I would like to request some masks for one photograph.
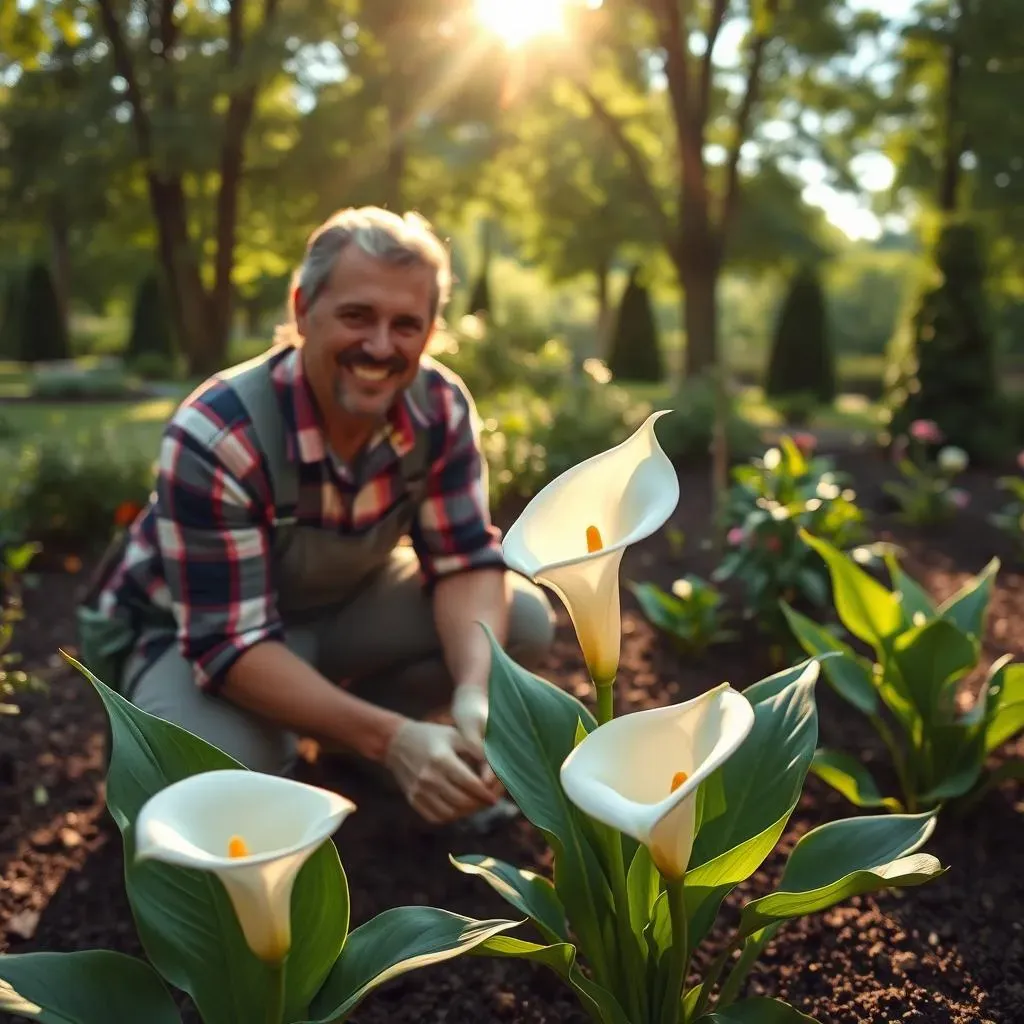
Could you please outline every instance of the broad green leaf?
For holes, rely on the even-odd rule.
[[[943,618],[950,620],[964,632],[980,641],[983,637],[985,616],[990,602],[996,576],[1001,566],[999,558],[993,558],[980,573],[966,584],[938,608],[938,614]]]
[[[113,743],[107,781],[107,804],[124,840],[126,889],[142,944],[150,961],[168,982],[192,996],[206,1024],[250,1024],[261,1017],[274,985],[269,969],[250,952],[223,884],[211,873],[175,867],[157,862],[135,864],[133,826],[142,805],[153,795],[174,782],[204,771],[243,767],[231,757],[187,731],[137,709],[72,658],[66,659],[94,685],[110,717]],[[349,911],[347,883],[333,842],[327,842],[305,863],[296,880],[292,900],[294,942],[287,961],[287,1007],[290,1014],[301,1013],[324,981],[346,938]]]
[[[873,685],[870,671],[866,669],[849,646],[838,640],[822,626],[780,602],[784,614],[791,629],[799,643],[810,656],[817,656],[834,652],[836,656],[824,659],[822,665],[826,678],[839,695],[868,716],[878,711],[878,697]]]
[[[980,728],[959,722],[945,722],[932,726],[928,733],[928,742],[919,766],[919,802],[925,807],[962,796],[973,788],[981,774],[984,757],[984,734]]]
[[[737,883],[749,877],[774,848],[799,799],[817,742],[817,713],[813,693],[819,670],[818,661],[810,661],[801,674],[779,693],[754,704],[755,722],[750,734],[733,756],[706,781],[702,825],[697,835],[686,880],[686,899],[690,922],[690,942],[694,947],[710,929],[722,900]]]
[[[455,867],[464,873],[480,876],[515,909],[529,917],[537,926],[548,941],[556,943],[569,941],[565,919],[565,912],[551,882],[531,871],[520,869],[494,858],[478,855],[464,855],[450,858]]]
[[[630,1024],[626,1015],[612,993],[594,983],[580,971],[575,961],[576,951],[573,945],[566,943],[547,946],[541,946],[506,935],[498,935],[487,940],[472,951],[473,955],[487,955],[531,960],[548,967],[564,979],[571,985],[585,1010],[597,1021],[607,1024]]]
[[[847,753],[821,748],[815,751],[810,770],[857,807],[884,807],[895,812],[902,810],[902,805],[898,799],[883,796],[870,774],[860,761]]]
[[[892,656],[899,671],[902,682],[902,690],[909,698],[924,721],[929,724],[941,715],[947,686],[975,665],[978,656],[977,643],[949,620],[938,618],[898,635],[892,646]]]
[[[742,691],[744,695],[753,706],[766,699],[775,697],[803,675],[810,665],[817,663],[825,664],[839,656],[832,654],[825,654],[821,656],[810,657],[794,665],[781,670],[752,684]]]
[[[776,999],[757,997],[739,1001],[729,1006],[698,1018],[695,1024],[816,1024],[815,1019],[800,1012],[788,1004]]]
[[[653,907],[660,894],[660,875],[653,863],[649,852],[645,846],[639,845],[628,867],[627,874],[627,895],[629,907],[631,930],[639,937],[650,920]]]
[[[984,744],[986,753],[992,752],[1010,739],[1024,727],[1024,663],[1004,664],[990,682],[986,696],[986,719]]]
[[[357,928],[349,935],[342,951],[323,986],[314,999],[304,1024],[330,1024],[344,1020],[369,992],[388,981],[416,969],[440,963],[464,954],[518,923],[510,920],[476,920],[432,907],[408,906],[387,910]]]
[[[928,593],[911,577],[902,570],[894,553],[888,551],[884,557],[895,590],[900,596],[905,626],[914,625],[915,616],[924,616],[926,621],[936,617],[936,609]]]
[[[903,815],[889,814],[845,819],[825,824],[810,831],[799,840],[791,853],[778,891],[750,902],[742,908],[740,928],[743,935],[749,935],[777,921],[819,912],[855,895],[896,887],[920,885],[945,871],[933,856],[915,853],[934,831],[934,814]]]
[[[669,634],[673,633],[678,622],[680,601],[654,584],[647,582],[636,583],[630,580],[626,585],[636,599],[645,617],[657,628]]]
[[[48,1024],[136,1024],[143,1020],[148,1024],[181,1024],[177,1007],[159,975],[145,962],[122,954],[105,950],[88,950],[68,953],[35,953],[0,956],[0,1010]]]
[[[855,636],[878,649],[884,648],[886,640],[899,631],[903,624],[898,595],[890,591],[858,566],[853,560],[822,539],[816,537],[801,528],[800,537],[822,557],[829,569],[834,590],[836,610],[847,629]]]

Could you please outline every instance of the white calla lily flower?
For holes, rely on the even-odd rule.
[[[585,814],[636,839],[647,847],[657,868],[667,880],[680,880],[687,870],[694,839],[697,786],[739,749],[754,725],[754,712],[748,698],[725,683],[688,702],[626,714],[597,727],[565,759],[559,772],[566,796]]]
[[[140,810],[135,829],[136,861],[154,860],[177,866],[214,872],[226,888],[247,943],[255,955],[268,963],[281,963],[291,946],[290,904],[294,882],[303,864],[355,808],[355,804],[340,794],[285,778],[241,769],[227,769],[200,773],[170,785],[150,798]]]
[[[506,566],[557,592],[570,615],[592,679],[599,685],[610,685],[617,673],[621,638],[619,568],[625,548],[653,534],[669,519],[679,500],[679,480],[671,461],[661,448],[654,431],[654,423],[669,410],[654,412],[627,440],[572,467],[541,489],[506,533],[502,547]]]

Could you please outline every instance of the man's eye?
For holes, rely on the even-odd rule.
[[[341,318],[345,321],[351,323],[359,323],[363,322],[367,319],[367,315],[363,311],[348,310],[346,311],[342,311]]]

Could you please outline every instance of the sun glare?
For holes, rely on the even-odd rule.
[[[510,46],[519,46],[539,37],[558,34],[564,31],[566,0],[476,0],[478,16],[483,26],[500,37]]]

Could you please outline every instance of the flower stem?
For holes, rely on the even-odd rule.
[[[598,725],[604,724],[614,718],[614,680],[607,683],[596,683],[597,697],[597,717]]]
[[[284,1024],[286,1001],[286,969],[287,957],[277,963],[269,965],[271,990],[267,1006],[266,1024]]]
[[[739,947],[742,941],[741,937],[737,934],[714,961],[705,976],[700,996],[694,1008],[693,1018],[697,1019],[706,1011],[712,993],[724,969],[731,959],[733,954]]]
[[[677,880],[666,880],[666,888],[672,931],[672,948],[671,952],[673,959],[665,992],[665,1001],[662,1008],[661,1024],[678,1024],[682,1007],[682,990],[688,973],[689,961],[688,919],[685,902],[684,882],[681,878]]]
[[[642,953],[632,930],[626,882],[627,878],[622,848],[622,841],[619,831],[607,826],[605,832],[609,854],[609,873],[613,897],[619,944],[619,962],[622,972],[623,995],[626,999],[633,1020],[642,1020],[642,990],[646,975]]]
[[[750,970],[763,950],[767,937],[757,940],[753,937],[749,937],[745,942],[739,959],[722,986],[720,993],[715,1005],[716,1010],[724,1008],[734,1001],[739,993],[740,989]]]

